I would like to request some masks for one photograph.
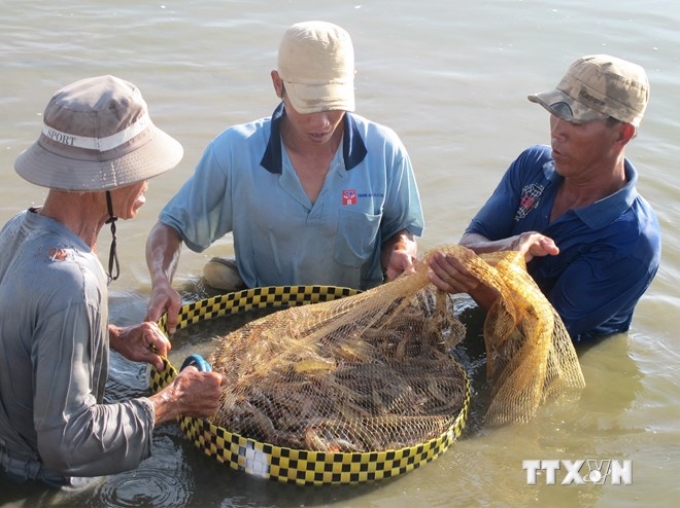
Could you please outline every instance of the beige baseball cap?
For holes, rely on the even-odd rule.
[[[102,191],[124,186],[154,177],[176,166],[182,158],[183,150],[180,143],[154,125],[149,116],[147,106],[138,88],[133,84],[113,76],[107,75],[79,80],[64,87],[55,93],[44,110],[42,130],[38,140],[16,158],[14,167],[18,174],[28,181],[41,186],[69,191]]]
[[[280,44],[278,52],[278,73],[283,81],[288,98],[297,112],[304,114],[333,110],[355,111],[354,84],[354,52],[350,36],[344,29],[331,23],[320,21],[310,21],[295,24],[286,30]]]
[[[581,123],[612,117],[622,122],[630,123],[638,127],[642,119],[649,97],[649,81],[643,68],[636,64],[612,56],[600,54],[582,57],[575,61],[554,90],[529,95],[528,99],[532,102],[540,104],[551,113],[570,122]]]

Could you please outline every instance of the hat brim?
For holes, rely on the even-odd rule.
[[[529,95],[527,100],[540,105],[552,114],[569,122],[579,124],[597,120],[607,119],[609,116],[596,111],[575,100],[565,93],[557,89],[550,91]]]
[[[355,108],[354,86],[352,82],[316,84],[303,84],[284,81],[286,93],[293,107],[298,113],[305,114],[327,111],[338,110],[353,112]]]
[[[152,125],[145,143],[131,151],[118,157],[114,155],[107,157],[93,157],[91,150],[78,151],[71,148],[68,155],[43,135],[32,145],[18,156],[14,165],[16,171],[21,177],[34,184],[49,188],[72,191],[104,191],[128,185],[149,179],[165,172],[177,166],[183,157],[183,149],[180,143],[160,129]]]

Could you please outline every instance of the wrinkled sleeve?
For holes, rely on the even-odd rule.
[[[136,468],[143,459],[150,455],[154,420],[153,406],[148,398],[142,398],[115,404],[101,404],[95,393],[102,393],[106,378],[106,362],[98,359],[107,354],[108,344],[102,342],[100,315],[95,306],[79,302],[62,305],[61,311],[42,318],[35,331],[36,337],[32,353],[35,376],[34,422],[37,434],[39,454],[47,467],[71,476],[95,476],[111,474]]]
[[[216,240],[233,230],[233,214],[229,197],[230,187],[228,173],[225,166],[228,159],[228,141],[221,141],[219,151],[213,142],[206,149],[193,174],[162,210],[160,216],[160,221],[176,230],[190,249],[196,252],[201,252],[207,248]],[[220,149],[223,153],[217,158]]]
[[[520,185],[515,176],[518,162],[516,160],[506,172],[489,198],[473,218],[465,232],[479,234],[491,240],[497,240],[511,236],[514,224],[513,218],[518,207],[520,191]]]
[[[526,222],[514,220],[520,207],[523,187],[528,183],[539,182],[543,185],[545,181],[543,174],[543,164],[548,160],[549,148],[539,145],[534,145],[521,153],[509,166],[491,195],[473,218],[464,233],[479,234],[493,241],[509,237],[527,230]]]
[[[391,135],[390,139],[393,152],[386,162],[391,166],[387,168],[388,181],[387,186],[388,191],[385,199],[381,229],[382,239],[387,240],[400,231],[405,229],[415,236],[422,236],[424,225],[424,221],[421,202],[412,164],[405,148],[395,133],[388,131]]]

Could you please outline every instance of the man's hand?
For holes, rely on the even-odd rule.
[[[535,257],[540,257],[548,255],[555,255],[559,254],[559,249],[556,245],[553,239],[535,231],[529,231],[517,235],[511,239],[510,250],[521,252],[524,256],[527,263]]]
[[[178,263],[182,244],[182,239],[176,230],[158,221],[152,229],[147,240],[145,251],[146,260],[152,283],[152,290],[146,317],[148,321],[157,322],[165,311],[168,315],[167,328],[170,335],[175,334],[177,323],[177,315],[182,302],[178,292],[171,287],[173,277]]]
[[[150,321],[157,322],[163,314],[167,312],[167,328],[169,335],[173,335],[177,327],[177,318],[182,302],[179,293],[168,284],[163,284],[153,288],[151,294],[147,311],[146,320]]]
[[[410,273],[414,271],[414,262],[417,256],[417,244],[412,235],[405,230],[402,230],[382,245],[381,259],[386,278],[389,281],[393,280],[403,273]]]
[[[456,257],[451,255],[446,255],[440,252],[433,253],[430,263],[431,272],[429,276],[429,280],[440,289],[449,293],[470,293],[475,291],[480,285],[479,280],[472,274],[468,270],[463,261]],[[466,249],[465,256],[475,256],[474,252]]]
[[[168,339],[154,322],[144,322],[138,325],[125,327],[118,327],[114,325],[109,325],[109,333],[110,347],[131,361],[140,362],[145,362],[153,365],[157,370],[161,371],[164,367],[163,357],[166,357],[171,348],[170,342]]]
[[[481,283],[478,278],[468,270],[464,259],[477,255],[472,250],[466,249],[462,258],[438,252],[434,253],[431,259],[430,264],[431,271],[429,275],[429,280],[438,288],[451,294],[462,293],[466,293],[470,295],[480,307],[488,310],[499,296],[498,292],[494,289]]]
[[[182,370],[173,381],[173,382],[157,394],[149,398],[154,405],[156,425],[173,419],[180,415],[195,417],[208,417],[214,414],[219,407],[219,400],[223,389],[227,384],[227,378],[224,374],[215,372],[201,372],[191,365]]]

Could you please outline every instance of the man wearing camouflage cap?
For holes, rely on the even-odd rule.
[[[635,137],[648,101],[649,83],[644,69],[638,65],[607,55],[594,55],[576,59],[555,89],[528,96],[529,100],[543,106],[550,114],[551,146],[535,145],[524,151],[511,165],[490,198],[473,219],[459,242],[477,253],[512,250],[524,253],[529,272],[562,318],[574,342],[627,331],[637,302],[649,286],[659,267],[661,247],[660,231],[655,212],[636,189],[638,172],[624,154],[625,146]],[[483,285],[454,259],[438,254],[431,264],[431,281],[448,292],[467,292],[485,309],[498,297],[493,290]]]

